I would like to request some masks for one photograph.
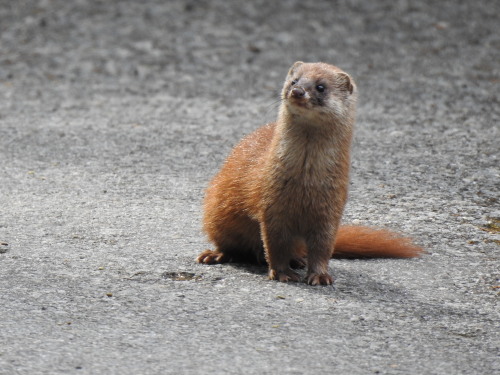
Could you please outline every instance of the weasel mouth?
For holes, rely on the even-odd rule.
[[[308,108],[308,104],[309,104],[308,100],[302,97],[298,98],[294,97],[289,97],[289,99],[288,101],[290,105],[299,107],[304,108]]]

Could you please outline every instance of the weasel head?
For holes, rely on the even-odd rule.
[[[357,91],[354,81],[348,74],[335,66],[323,63],[306,63],[298,61],[290,68],[281,94],[282,104],[279,115],[289,114],[296,120],[302,120],[310,124],[322,124],[335,122],[352,123],[354,119]]]

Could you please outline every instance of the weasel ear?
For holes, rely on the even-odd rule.
[[[291,67],[288,73],[289,76],[293,74],[300,66],[304,64],[304,62],[300,61],[298,61],[294,63]]]
[[[350,93],[348,94],[352,94],[354,89],[354,87],[352,79],[347,73],[341,72],[339,73],[338,74],[338,81],[341,87],[348,91]]]

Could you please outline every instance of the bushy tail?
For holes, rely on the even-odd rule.
[[[384,229],[376,229],[360,226],[341,226],[338,232],[333,257],[338,258],[363,258],[367,257],[388,258],[404,258],[417,257],[425,252],[422,248],[414,244],[411,238],[405,237]]]

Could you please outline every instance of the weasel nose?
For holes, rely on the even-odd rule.
[[[295,98],[300,98],[304,96],[305,94],[305,90],[301,87],[294,87],[291,91],[291,96]]]

